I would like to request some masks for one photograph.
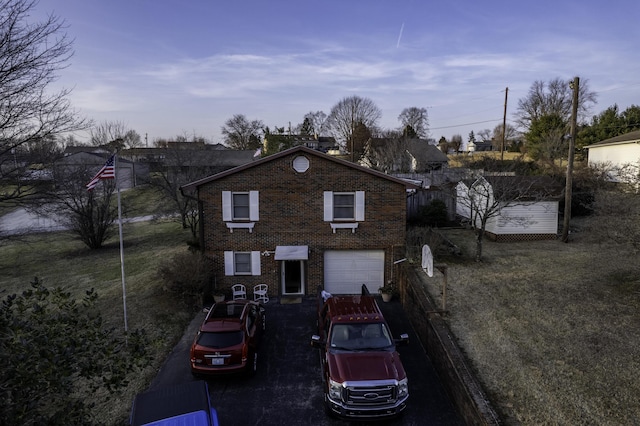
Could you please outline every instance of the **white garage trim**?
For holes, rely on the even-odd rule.
[[[324,252],[324,289],[330,293],[335,294],[360,294],[362,283],[366,284],[370,292],[377,292],[377,289],[383,285],[384,279],[384,250],[330,250]]]

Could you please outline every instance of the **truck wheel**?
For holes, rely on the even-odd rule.
[[[249,361],[248,359],[247,371],[250,376],[251,376],[255,375],[257,371],[258,357],[258,353],[254,352]]]
[[[326,399],[326,397],[325,396],[324,405],[324,410],[326,415],[331,418],[337,418],[336,414],[331,410],[329,403]]]

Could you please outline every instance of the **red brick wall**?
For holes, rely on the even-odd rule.
[[[276,158],[214,180],[199,187],[199,197],[203,206],[203,233],[206,255],[213,259],[218,286],[229,287],[236,282],[243,282],[248,288],[259,283],[267,283],[270,295],[279,295],[280,262],[274,260],[273,254],[261,257],[261,275],[248,277],[225,276],[223,251],[227,250],[240,251],[274,251],[277,245],[308,245],[310,250],[306,274],[306,294],[314,294],[323,283],[324,250],[355,249],[359,250],[370,249],[385,250],[385,279],[390,276],[393,260],[404,257],[406,205],[406,190],[402,184],[333,161],[320,156],[297,152],[287,156]],[[365,221],[361,222],[354,233],[349,229],[338,229],[334,234],[329,222],[324,222],[324,191],[365,191]],[[234,229],[232,234],[222,219],[222,191],[259,191],[259,219],[251,233],[246,229]],[[296,172],[292,167],[293,157],[304,154],[310,161],[309,169],[303,173]]]

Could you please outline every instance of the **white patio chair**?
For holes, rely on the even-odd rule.
[[[240,284],[236,284],[232,286],[232,296],[233,300],[241,299],[245,299],[247,298],[246,289],[245,285]]]
[[[259,301],[263,303],[267,303],[269,301],[268,292],[268,286],[265,284],[259,284],[254,287],[253,291],[254,301]]]

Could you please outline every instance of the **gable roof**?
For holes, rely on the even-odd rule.
[[[418,189],[419,186],[401,179],[352,163],[301,145],[265,157],[253,162],[242,165],[216,174],[184,185],[180,188],[182,192],[191,192],[195,190],[200,186],[206,184],[233,174],[240,173],[257,166],[269,162],[297,153],[303,153],[306,155],[318,157],[333,162],[342,166],[348,167],[379,178],[385,179],[412,189]]]
[[[635,131],[630,132],[620,135],[586,146],[584,147],[587,148],[598,147],[602,146],[623,144],[634,143],[640,143],[640,129]]]
[[[434,163],[448,163],[448,156],[440,150],[437,146],[429,144],[426,139],[409,139],[407,142],[407,149],[412,156],[421,164]]]
[[[98,164],[101,165],[107,161],[111,157],[112,153],[95,152],[79,151],[61,158],[54,163],[58,166],[65,165],[85,165],[89,166]],[[125,163],[130,163],[132,162],[118,155],[117,158],[117,164],[121,165]]]
[[[518,175],[514,176],[506,175],[487,175],[469,179],[465,179],[461,181],[468,189],[481,179],[490,184],[495,197],[499,199],[504,200],[540,200],[557,199],[562,196],[564,189],[556,180],[549,176],[526,176]]]
[[[233,150],[229,149],[221,150],[181,150],[181,153],[171,149],[165,149],[163,155],[162,162],[168,166],[217,166],[227,166],[227,168],[238,166],[254,161],[256,158],[254,150]]]
[[[448,157],[436,146],[429,143],[427,139],[421,139],[417,138],[402,140],[395,138],[369,138],[369,146],[374,150],[382,149],[387,146],[404,142],[406,149],[420,164],[437,163],[448,163]]]

